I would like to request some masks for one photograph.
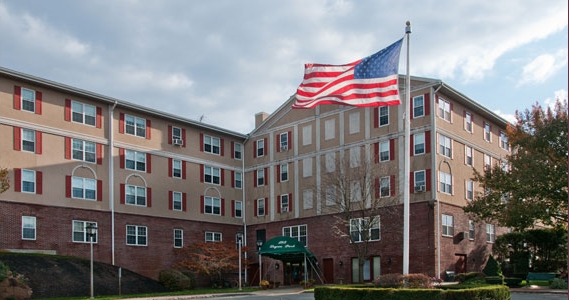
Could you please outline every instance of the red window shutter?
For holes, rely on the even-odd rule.
[[[265,168],[264,171],[265,178],[264,182],[266,186],[267,185],[269,184],[269,175],[268,168]]]
[[[173,191],[168,191],[168,206],[169,210],[173,210]]]
[[[268,151],[269,145],[267,143],[267,138],[264,138],[263,149],[264,156],[268,156]]]
[[[20,151],[21,149],[21,128],[19,127],[13,127],[14,139],[14,150]]]
[[[42,93],[38,91],[35,92],[36,96],[35,113],[39,115],[43,114],[42,113]]]
[[[395,175],[391,175],[390,178],[390,188],[391,196],[395,196],[395,190],[396,186],[395,181]]]
[[[120,186],[120,204],[125,204],[125,184],[121,183]]]
[[[204,150],[204,138],[203,133],[200,133],[200,152],[203,152]]]
[[[221,186],[225,186],[225,174],[224,176],[225,172],[224,169],[220,168],[220,178],[221,176],[220,180]]]
[[[200,182],[202,182],[203,184],[204,180],[204,165],[200,165]]]
[[[172,144],[173,135],[172,134],[172,126],[170,125],[168,125],[168,144]]]
[[[64,155],[65,159],[71,159],[71,138],[69,137],[65,137],[65,146]]]
[[[253,157],[255,158],[257,157],[258,149],[257,150],[258,145],[257,141],[254,141],[253,154],[254,154]]]
[[[101,180],[97,180],[97,201],[102,201],[103,195],[103,181]]]
[[[13,103],[14,109],[19,110],[21,110],[21,87],[19,86],[14,86],[14,94]]]
[[[145,206],[149,207],[152,207],[152,189],[150,187],[146,187],[146,199],[147,205]]]
[[[102,109],[101,107],[97,107],[96,110],[96,128],[102,128]]]
[[[36,171],[36,194],[37,194],[41,195],[43,192],[43,173],[40,171]]]
[[[221,216],[225,216],[225,199],[223,198],[221,198]]]
[[[254,215],[255,217],[258,216],[258,200],[255,200],[254,203]]]
[[[125,149],[123,148],[119,148],[119,158],[120,162],[119,163],[121,169],[124,169],[125,167]]]
[[[289,212],[292,212],[293,204],[293,202],[292,193],[289,193]]]
[[[152,157],[150,153],[147,153],[146,156],[146,169],[147,173],[151,173],[151,157]]]
[[[376,106],[373,110],[374,126],[374,128],[378,128],[379,126],[379,108],[377,107]]]
[[[380,180],[379,178],[375,178],[374,183],[375,181],[375,198],[380,198]]]
[[[265,197],[265,215],[268,215],[269,209],[268,203],[268,199],[269,198]]]
[[[425,115],[430,115],[430,93],[426,93],[424,96],[424,105]]]
[[[431,182],[431,178],[432,174],[431,173],[431,169],[427,169],[425,173],[426,173],[425,178],[426,176],[426,189],[427,191],[431,191],[431,187],[432,183]]]
[[[289,150],[292,149],[292,136],[291,131],[288,131],[288,148]]]
[[[15,168],[14,171],[14,191],[17,192],[21,192],[21,169],[19,168]]]
[[[186,179],[186,161],[182,161],[182,179]]]
[[[223,156],[224,156],[224,139],[220,139],[220,155]]]
[[[412,170],[409,175],[409,190],[410,194],[413,194],[414,192],[414,173]]]
[[[96,146],[96,151],[97,163],[98,165],[102,165],[103,161],[103,145],[99,143],[97,143]]]
[[[395,160],[395,139],[390,139],[390,160]]]
[[[379,154],[379,142],[375,143],[374,144],[374,161],[375,163],[379,163],[380,159]]]
[[[151,120],[148,120],[147,118],[146,123],[146,139],[150,140],[151,138]]]
[[[184,212],[187,211],[187,195],[186,193],[182,193],[182,209]]]
[[[232,170],[231,173],[231,187],[234,188],[235,186],[235,171]]]
[[[36,154],[42,154],[42,132],[38,131],[35,132],[36,139],[35,144],[36,142]]]
[[[183,143],[182,147],[185,148],[186,146],[186,130],[184,129],[182,129],[182,137]]]
[[[119,133],[123,133],[125,132],[125,128],[124,113],[120,113],[119,116]]]
[[[415,152],[414,145],[414,135],[412,134],[410,134],[410,140],[409,138],[410,146],[410,156],[414,156],[414,150]]]
[[[204,214],[204,210],[205,200],[203,195],[200,195],[200,213],[203,214]]]
[[[277,213],[281,213],[281,198],[282,198],[280,194],[277,198]]]
[[[71,198],[72,196],[72,176],[68,175],[66,175],[65,182],[65,193],[67,198]]]
[[[235,200],[231,200],[231,216],[234,217],[235,217]]]
[[[71,99],[65,99],[65,104],[64,117],[65,121],[71,122]]]
[[[410,113],[409,111],[410,120],[411,120],[415,117],[413,117],[414,113],[413,112],[414,106],[413,97],[411,97],[409,101],[410,106],[409,104]]]
[[[430,131],[425,131],[425,151],[426,153],[430,153],[431,147],[431,138]]]
[[[230,156],[232,159],[235,158],[234,155],[234,141],[231,141],[230,146],[230,152],[231,150]]]
[[[280,134],[277,134],[276,137],[276,151],[279,152],[280,152]]]
[[[277,165],[276,168],[276,175],[277,183],[281,182],[280,181],[280,165]]]
[[[172,177],[173,160],[172,158],[168,158],[168,177]]]
[[[257,170],[255,170],[254,172],[253,170],[254,182],[254,187],[257,187],[258,181],[258,177]]]

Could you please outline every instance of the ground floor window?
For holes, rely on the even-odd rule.
[[[365,260],[363,268],[363,281],[372,281],[380,275],[380,256],[374,256]],[[359,262],[359,258],[352,258],[352,282],[355,283],[360,282]]]

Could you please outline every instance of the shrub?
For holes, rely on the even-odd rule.
[[[556,279],[553,279],[550,285],[550,288],[555,289],[563,289],[567,290],[568,286],[568,284],[564,279],[558,278],[554,278]]]
[[[8,278],[9,274],[9,267],[2,262],[0,260],[0,281],[1,283],[4,279]]]
[[[504,284],[504,280],[503,277],[499,276],[487,276],[485,279],[486,283],[491,284],[500,284],[500,285]]]
[[[194,287],[193,280],[180,271],[175,269],[166,269],[159,272],[159,282],[163,284],[167,288],[173,291],[179,291],[192,289]]]
[[[521,286],[521,282],[524,280],[521,278],[511,277],[508,277],[504,278],[504,281],[508,287],[517,287]]]
[[[400,274],[392,273],[390,274],[380,275],[379,277],[374,280],[374,284],[376,287],[387,288],[397,288],[401,287],[402,275]]]
[[[483,273],[487,276],[499,276],[503,278],[503,275],[500,267],[499,264],[492,255],[490,255],[487,262],[485,268],[484,266]]]
[[[470,272],[468,273],[460,273],[455,276],[454,279],[460,283],[462,283],[475,278],[483,278],[486,276],[482,273],[478,272]]]
[[[402,280],[406,283],[405,287],[408,288],[414,289],[419,288],[432,288],[430,279],[427,275],[423,274],[409,274],[407,275],[402,277]]]

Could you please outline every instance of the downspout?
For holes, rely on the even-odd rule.
[[[431,182],[434,183],[434,188],[431,188],[432,192],[431,196],[433,200],[434,205],[436,205],[436,218],[435,224],[436,224],[437,246],[437,271],[436,278],[440,280],[441,268],[441,228],[440,224],[441,220],[440,211],[440,204],[437,198],[437,190],[436,188],[437,184],[436,177],[437,179],[436,160],[436,143],[431,142],[431,153],[433,153],[432,165]],[[431,115],[433,127],[432,132],[431,139],[436,139],[436,113],[437,109],[434,104],[435,104],[436,94],[442,87],[442,83],[432,92],[432,99],[428,100],[434,105],[430,106],[433,107]]]
[[[246,136],[248,137],[244,140],[242,150],[242,178],[241,176],[242,184],[242,210],[243,226],[244,237],[243,239],[245,248],[247,245],[247,235],[246,204],[246,200],[245,177],[245,158],[246,156],[245,145],[249,138],[249,135]],[[248,280],[248,276],[247,270],[248,268],[246,266],[244,276],[246,281]],[[245,261],[247,261],[248,256],[246,251],[245,254]]]
[[[109,115],[109,152],[108,150],[109,156],[109,204],[111,212],[111,245],[112,265],[115,265],[115,227],[114,194],[114,147],[113,132],[114,110],[117,106],[117,102],[115,99],[114,105],[110,106]]]

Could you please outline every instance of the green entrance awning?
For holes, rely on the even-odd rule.
[[[259,254],[283,261],[301,261],[305,258],[305,254],[309,258],[314,255],[303,245],[296,239],[290,237],[284,236],[279,236],[274,238],[273,238],[262,245]]]

